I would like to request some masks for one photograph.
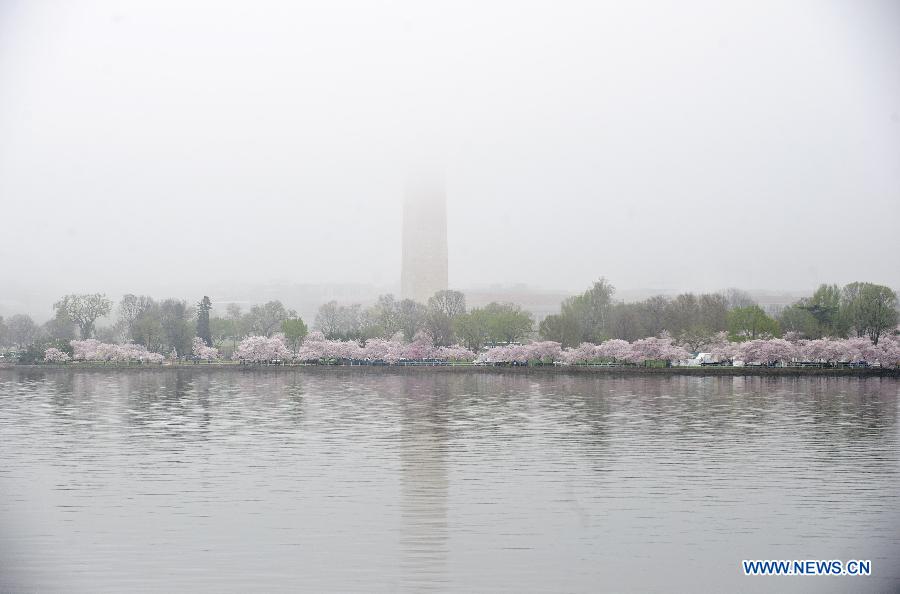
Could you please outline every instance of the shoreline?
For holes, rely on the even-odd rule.
[[[70,371],[119,372],[150,371],[228,371],[244,373],[264,372],[343,373],[397,373],[408,374],[436,372],[441,373],[556,375],[634,376],[643,375],[712,377],[768,376],[873,377],[889,377],[900,378],[900,368],[888,369],[874,368],[796,368],[762,367],[623,367],[577,366],[541,366],[439,365],[284,365],[242,365],[230,363],[185,363],[154,365],[70,364],[0,364],[0,370]]]

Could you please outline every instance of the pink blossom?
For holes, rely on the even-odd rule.
[[[526,346],[529,360],[535,360],[544,363],[552,363],[561,359],[562,355],[562,349],[560,343],[553,341],[541,341],[531,343]]]
[[[473,361],[476,357],[475,353],[468,349],[460,345],[453,345],[449,347],[438,347],[435,357],[441,360],[448,361]]]
[[[55,363],[64,363],[69,361],[70,359],[69,355],[65,352],[53,347],[45,349],[44,358],[46,362]]]
[[[432,339],[427,333],[420,331],[415,336],[412,342],[402,347],[401,354],[403,359],[412,360],[421,360],[430,359],[434,357],[436,351]]]
[[[318,361],[326,358],[327,342],[322,332],[318,331],[314,331],[307,335],[295,356],[297,360],[309,362]]]
[[[499,346],[488,349],[479,356],[478,361],[488,363],[510,363],[523,364],[528,362],[528,352],[527,348],[521,345],[507,345],[505,346]]]
[[[162,362],[163,356],[156,353],[150,353],[144,346],[131,343],[122,345],[103,343],[95,339],[75,340],[70,342],[73,348],[75,361],[133,362]]]
[[[880,339],[876,352],[876,358],[882,367],[889,368],[900,366],[900,341],[897,337],[885,336]]]
[[[843,340],[844,346],[844,355],[848,361],[854,362],[859,361],[864,361],[873,362],[878,359],[879,350],[868,338],[862,337],[854,337]]]
[[[797,350],[793,344],[783,339],[761,339],[744,342],[740,345],[738,354],[740,359],[746,362],[750,362],[768,364],[779,362],[789,362],[795,358],[797,354]]]
[[[691,356],[685,349],[674,344],[673,340],[669,337],[655,338],[657,337],[648,337],[634,342],[631,346],[631,351],[627,360],[637,363],[654,360],[674,361],[687,359]]]
[[[562,362],[569,364],[582,364],[590,362],[598,358],[597,349],[599,348],[590,343],[585,342],[579,345],[578,347],[566,350],[562,357]]]
[[[377,338],[373,338],[366,341],[364,349],[365,359],[371,361],[380,361],[389,364],[395,364],[401,360],[402,345],[397,342]]]
[[[250,336],[241,341],[232,357],[244,361],[258,363],[266,363],[274,361],[283,361],[290,358],[291,354],[285,343],[282,335],[278,334],[271,337],[259,336]]]
[[[219,358],[219,354],[218,349],[207,346],[203,340],[197,336],[192,341],[192,352],[194,356],[202,360],[211,361]]]
[[[631,344],[627,341],[619,339],[612,339],[602,342],[596,349],[596,354],[597,358],[601,359],[617,361],[628,361],[631,355]]]

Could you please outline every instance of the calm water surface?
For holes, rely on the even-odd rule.
[[[543,591],[895,591],[900,589],[900,442],[898,432],[898,379],[622,377],[369,371],[7,370],[0,370],[0,591]],[[874,576],[867,578],[752,578],[741,575],[740,560],[745,559],[872,559]]]

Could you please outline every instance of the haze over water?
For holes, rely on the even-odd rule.
[[[900,275],[889,259],[900,250],[900,109],[900,4],[892,0],[841,1],[649,2],[277,2],[86,0],[75,3],[0,2],[0,208],[4,218],[0,315],[50,316],[50,305],[63,294],[88,292],[259,301],[284,286],[361,284],[396,293],[400,281],[402,198],[409,175],[423,153],[437,155],[446,180],[450,287],[458,289],[519,285],[567,293],[581,290],[602,275],[622,290],[713,292],[733,285],[748,290],[809,291],[820,283],[872,282],[898,287]]]
[[[0,590],[77,591],[588,591],[609,590],[676,591],[888,591],[900,586],[900,446],[897,423],[900,382],[889,378],[619,377],[556,374],[393,372],[338,369],[289,371],[123,370],[42,370],[0,369],[0,432],[4,437],[0,481]],[[745,559],[872,559],[874,576],[866,578],[752,578],[741,575],[740,560]]]

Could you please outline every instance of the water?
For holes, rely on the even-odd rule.
[[[871,378],[620,377],[370,370],[140,370],[6,370],[0,377],[0,591],[547,591],[890,591],[900,589],[900,458],[897,379]],[[872,559],[874,576],[865,578],[744,578],[740,561],[744,559]]]

